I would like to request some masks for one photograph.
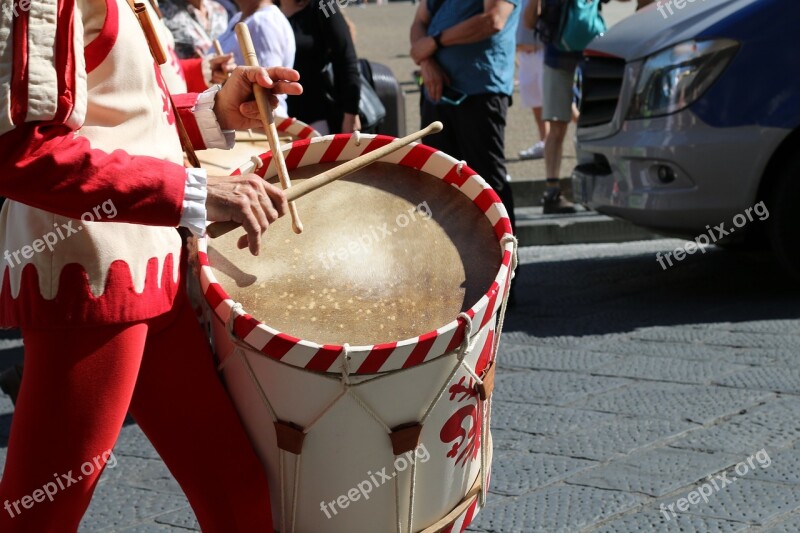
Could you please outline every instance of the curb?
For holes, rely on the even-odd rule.
[[[663,237],[625,221],[613,218],[591,211],[585,211],[567,215],[542,215],[542,208],[525,207],[514,209],[517,216],[517,235],[520,246],[537,246],[571,244],[611,243],[659,239]]]
[[[540,201],[546,187],[546,183],[543,179],[519,181],[512,177],[511,186],[513,192],[515,205],[517,208],[536,207],[540,206]],[[560,185],[562,192],[568,199],[572,197],[572,182],[571,178],[560,178]]]

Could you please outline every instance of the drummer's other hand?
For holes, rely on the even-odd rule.
[[[434,59],[430,58],[421,62],[420,66],[423,80],[424,86],[429,97],[433,102],[438,102],[441,98],[444,85],[449,85],[449,80],[443,70]]]
[[[209,65],[211,69],[211,82],[214,84],[224,84],[230,75],[235,69],[237,65],[234,60],[234,53],[227,53],[229,54],[211,56],[209,60]]]
[[[241,223],[247,234],[238,240],[239,249],[248,247],[253,255],[260,254],[261,236],[274,221],[288,212],[288,204],[283,190],[265,181],[254,173],[234,176],[208,176],[206,208],[208,221],[233,221]]]
[[[277,94],[300,95],[303,91],[302,87],[298,82],[300,75],[296,70],[285,67],[274,67],[266,68],[241,66],[236,68],[221,90],[217,94],[214,110],[222,130],[240,129],[238,130],[262,128],[253,94],[253,84],[257,83],[268,90],[269,98],[274,109],[278,104]]]

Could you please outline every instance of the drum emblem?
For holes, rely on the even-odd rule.
[[[479,400],[477,391],[471,377],[468,386],[464,384],[466,377],[462,376],[458,383],[450,387],[450,401],[456,401],[460,403],[467,400],[468,404],[460,408],[449,418],[440,431],[440,438],[443,443],[449,443],[455,441],[446,457],[455,458],[456,465],[466,466],[467,461],[474,461],[478,456],[480,449],[480,413],[482,404]]]

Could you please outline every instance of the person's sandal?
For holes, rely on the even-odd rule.
[[[15,364],[0,373],[0,389],[11,398],[13,404],[15,404],[19,393],[22,379],[23,366],[20,364]]]
[[[574,204],[563,197],[559,188],[547,188],[544,193],[541,201],[543,208],[543,214],[568,214],[578,212]]]

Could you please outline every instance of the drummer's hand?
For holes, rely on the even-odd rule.
[[[288,205],[283,190],[265,181],[254,173],[234,176],[208,176],[206,208],[208,221],[233,221],[241,223],[247,233],[237,242],[240,249],[248,247],[253,255],[259,255],[261,236],[274,221],[288,212]]]
[[[447,76],[437,62],[431,58],[423,61],[420,65],[424,86],[428,95],[433,102],[438,102],[442,95],[443,87],[450,84]]]
[[[296,70],[284,67],[261,68],[244,66],[236,68],[221,90],[217,93],[214,110],[220,126],[224,130],[233,130],[258,129],[262,128],[257,106],[253,98],[253,84],[257,83],[268,90],[271,104],[274,109],[278,104],[277,94],[300,95],[303,91],[302,86],[297,82],[301,77]]]
[[[211,84],[224,84],[230,75],[235,69],[237,65],[234,60],[234,53],[227,53],[229,54],[211,56],[209,59],[209,65],[211,69]]]

